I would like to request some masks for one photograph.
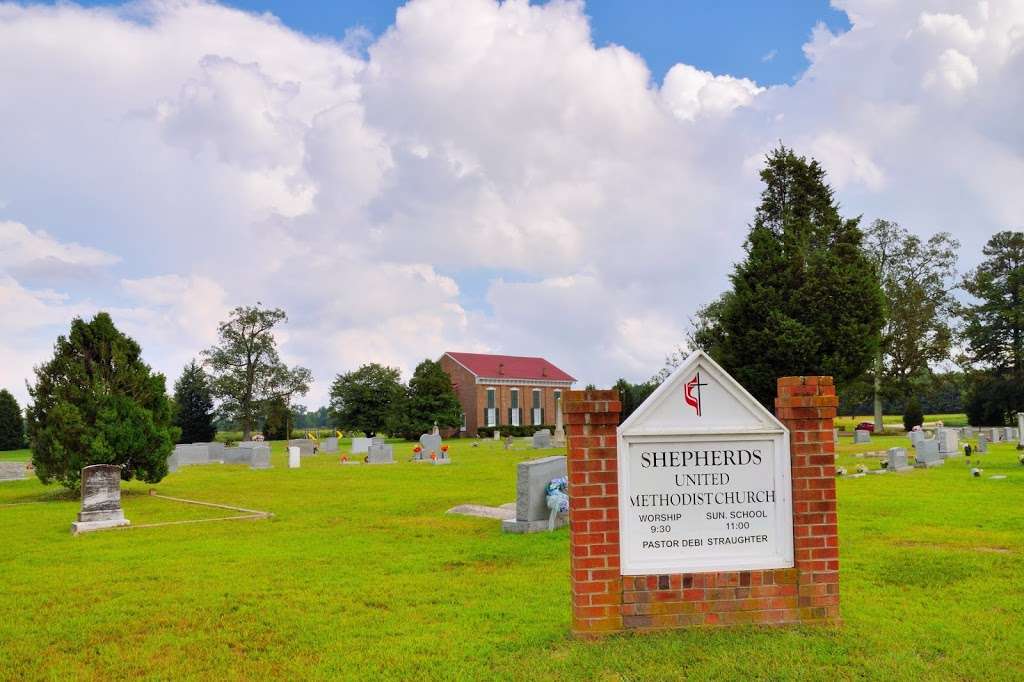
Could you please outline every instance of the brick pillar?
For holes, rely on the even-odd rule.
[[[617,429],[621,407],[618,392],[613,390],[587,391],[571,390],[563,394],[564,426],[567,438],[567,460],[570,490],[570,538],[572,581],[572,628],[574,633],[583,635],[620,631],[623,627],[621,610],[622,598],[622,580],[620,575],[617,458]]]
[[[795,563],[798,573],[799,617],[802,622],[839,622],[839,561],[833,425],[838,403],[832,377],[783,377],[778,380],[776,415],[790,431]]]

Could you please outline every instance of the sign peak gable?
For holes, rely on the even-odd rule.
[[[685,431],[713,433],[718,432],[780,432],[786,430],[781,422],[702,350],[696,350],[618,427],[621,435],[652,435]]]

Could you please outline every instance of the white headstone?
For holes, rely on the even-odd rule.
[[[556,447],[564,446],[566,441],[563,422],[562,405],[562,401],[561,396],[558,396],[555,402],[556,422],[554,435],[554,443]]]
[[[296,446],[288,446],[289,460],[289,468],[300,468],[301,460],[300,448]]]
[[[790,567],[794,565],[789,433],[784,425],[703,352],[696,351],[618,428],[618,463],[620,535],[620,568],[622,575],[652,575],[696,572],[741,571]]]

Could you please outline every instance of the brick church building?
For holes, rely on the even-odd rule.
[[[461,431],[468,436],[475,436],[478,429],[487,427],[552,425],[555,421],[555,400],[577,380],[544,358],[452,352],[446,352],[439,362],[450,378],[464,412]]]

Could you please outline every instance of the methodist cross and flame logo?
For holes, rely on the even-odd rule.
[[[702,383],[699,371],[698,370],[690,380],[686,382],[684,390],[684,397],[686,404],[692,407],[699,418],[702,414],[702,410],[701,387],[709,385],[706,383]]]

